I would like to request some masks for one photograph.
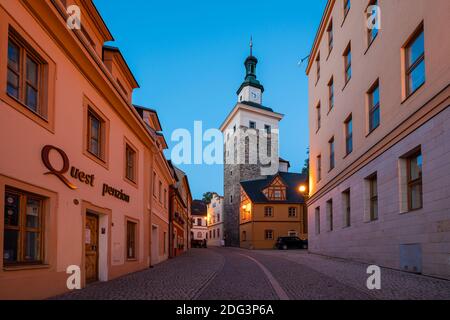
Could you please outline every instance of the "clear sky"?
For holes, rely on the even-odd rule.
[[[120,48],[141,87],[134,92],[133,103],[157,109],[170,149],[175,143],[170,140],[173,129],[185,128],[192,132],[196,120],[203,121],[203,129],[218,128],[237,102],[236,91],[244,79],[244,60],[249,54],[249,39],[252,34],[254,46],[253,53],[258,59],[257,75],[264,87],[263,104],[286,116],[280,123],[280,156],[290,161],[294,172],[300,171],[305,160],[308,143],[307,113],[308,95],[307,89],[306,64],[298,65],[299,60],[309,54],[327,0],[270,0],[244,1],[240,0],[178,1],[134,0],[124,1],[110,0],[93,0],[116,40],[111,44]],[[187,172],[194,198],[200,198],[205,191],[213,191],[223,194],[223,167],[219,165],[181,165],[181,169]],[[170,150],[166,153],[170,159]]]

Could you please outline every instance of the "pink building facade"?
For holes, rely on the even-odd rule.
[[[309,79],[310,172],[310,197],[308,202],[309,250],[315,253],[356,260],[387,267],[450,279],[450,78],[450,42],[448,24],[450,20],[450,3],[444,0],[428,1],[419,0],[377,1],[361,1],[329,0],[313,46],[307,72]],[[368,9],[370,5],[378,5],[381,22],[380,28],[368,29]]]
[[[92,281],[104,281],[149,267],[152,258],[151,228],[161,222],[152,220],[152,175],[155,171],[164,178],[164,186],[167,191],[173,179],[162,155],[163,143],[160,133],[154,135],[132,104],[132,92],[138,85],[119,50],[102,44],[113,39],[92,1],[66,1],[81,7],[82,30],[72,30],[67,27],[65,1],[20,1],[0,0],[0,147],[2,151],[0,162],[0,205],[3,215],[0,221],[0,299],[27,299],[44,298],[68,292],[67,279],[79,267],[81,287]],[[158,248],[154,256],[164,258],[164,248]],[[168,208],[159,215],[168,217]],[[168,235],[168,220],[165,226]]]

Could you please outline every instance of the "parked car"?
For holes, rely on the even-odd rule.
[[[277,242],[276,240],[275,248],[280,250],[297,249],[307,249],[308,247],[308,241],[306,240],[302,240],[298,237],[292,236],[288,236],[284,237],[278,237]]]
[[[192,239],[191,243],[191,247],[194,248],[207,248],[207,243],[206,239],[200,240],[196,240]]]

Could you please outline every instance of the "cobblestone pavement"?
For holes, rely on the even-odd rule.
[[[234,248],[212,248],[208,249],[193,249],[183,256],[167,261],[149,269],[106,282],[96,283],[82,290],[59,296],[54,299],[131,299],[188,300],[194,299],[203,300],[261,300],[284,299],[298,300],[327,299],[450,299],[450,281],[443,280],[382,268],[381,275],[381,290],[368,290],[366,286],[367,275],[366,270],[368,265],[361,263],[309,254],[305,251],[252,251]]]

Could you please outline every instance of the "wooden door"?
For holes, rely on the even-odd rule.
[[[86,214],[85,237],[85,261],[86,281],[87,283],[97,281],[98,279],[98,237],[99,221],[98,216],[88,213]]]

